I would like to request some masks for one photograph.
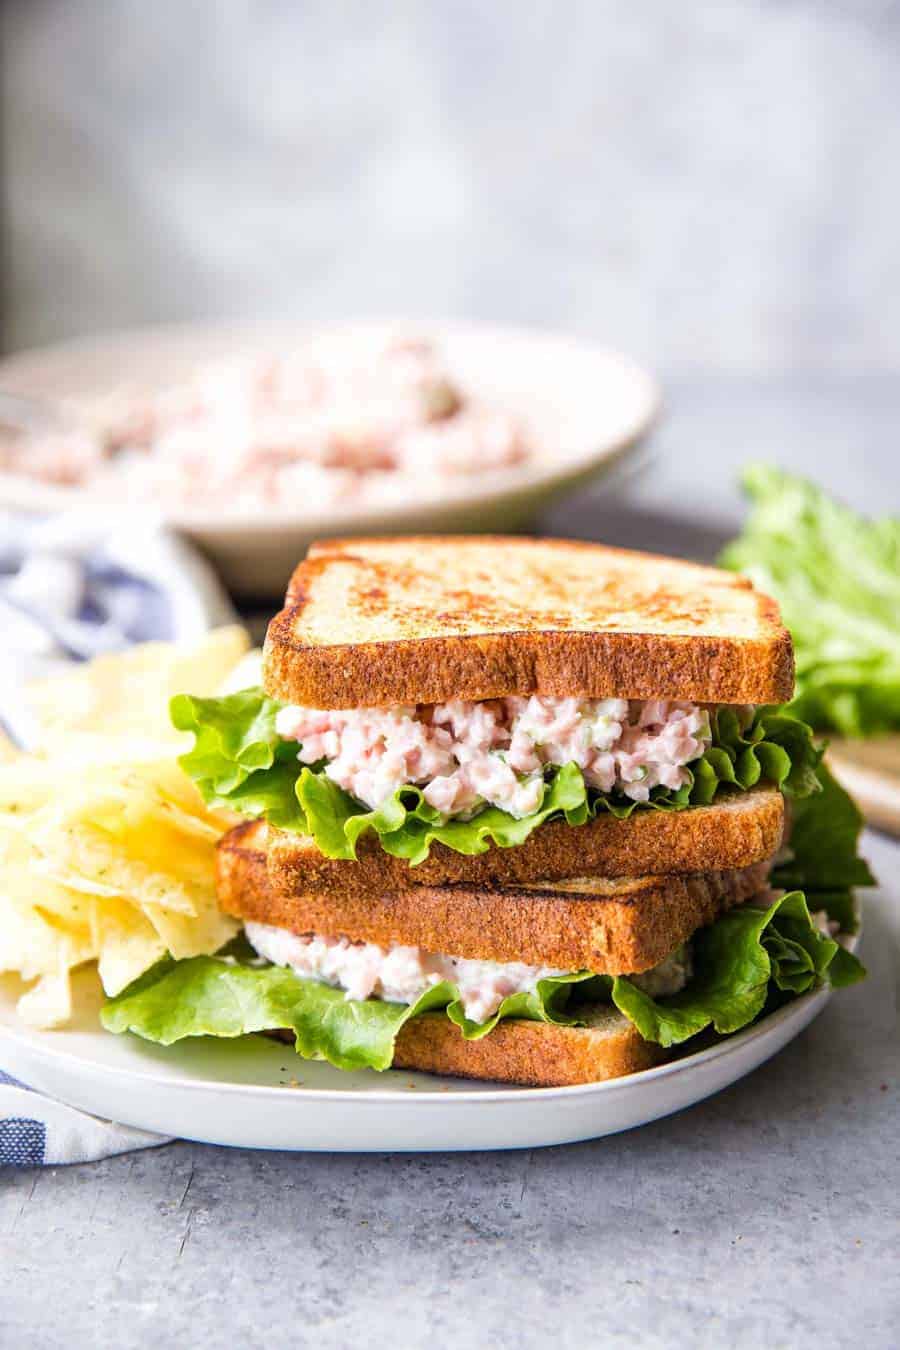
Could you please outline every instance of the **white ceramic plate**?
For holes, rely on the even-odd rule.
[[[544,1146],[602,1136],[638,1126],[694,1104],[746,1075],[800,1033],[821,1010],[830,994],[825,989],[798,999],[745,1031],[682,1059],[613,1082],[554,1089],[505,1088],[400,1071],[347,1073],[299,1058],[290,1048],[260,1036],[231,1041],[195,1040],[164,1049],[131,1036],[114,1036],[100,1030],[95,1013],[99,999],[94,976],[80,976],[78,1023],[70,1030],[41,1033],[21,1026],[15,1015],[16,980],[0,978],[0,1067],[33,1087],[91,1113],[149,1131],[217,1144],[268,1149],[365,1152],[475,1150]]]
[[[261,516],[207,508],[171,509],[165,517],[213,558],[228,585],[238,593],[283,595],[287,578],[311,540],[335,534],[510,531],[521,525],[556,494],[606,470],[648,430],[659,405],[659,389],[651,377],[621,355],[559,335],[496,326],[392,320],[340,326],[347,331],[414,332],[434,339],[453,374],[478,398],[516,412],[528,426],[540,453],[524,467],[433,486],[417,480],[403,500],[387,505],[348,504],[319,511],[287,508]],[[22,353],[0,362],[0,390],[54,398],[100,394],[123,385],[159,385],[179,380],[198,364],[232,357],[249,348],[275,350],[294,345],[324,329],[282,324],[147,329]],[[85,498],[82,489],[43,484],[27,477],[0,473],[0,505],[35,510],[63,509]]]

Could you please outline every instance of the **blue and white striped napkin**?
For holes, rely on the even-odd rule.
[[[30,1167],[49,1166],[94,1161],[117,1154],[163,1144],[170,1141],[165,1137],[100,1119],[36,1093],[0,1070],[0,1166]]]
[[[27,749],[32,732],[22,712],[21,687],[30,680],[61,672],[69,664],[149,639],[190,640],[235,618],[233,609],[211,570],[188,544],[145,515],[110,518],[110,512],[93,510],[49,518],[28,518],[0,513],[0,615],[4,646],[0,686],[0,723],[17,743]],[[0,1040],[0,1164],[26,1167],[84,1162],[168,1142],[162,1137],[93,1117],[29,1089],[3,1072],[3,1048]]]

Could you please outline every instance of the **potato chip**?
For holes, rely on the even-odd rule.
[[[41,912],[27,903],[24,898],[24,887],[19,883],[17,897],[13,898],[6,892],[0,901],[0,971],[17,973],[27,980],[58,971],[59,951],[65,950],[73,965],[94,958],[97,952],[89,924],[79,932],[59,926],[52,921],[52,910]]]
[[[206,851],[205,884],[190,877],[186,879],[179,874],[179,864],[182,860],[176,850],[167,855],[162,850],[156,855],[160,861],[148,861],[135,850],[135,831],[114,833],[88,819],[77,822],[54,813],[38,819],[29,832],[29,838],[45,858],[52,860],[54,874],[58,877],[70,874],[97,881],[112,888],[117,895],[126,896],[140,904],[151,903],[176,910],[188,916],[195,914],[202,893],[208,893],[213,884],[213,848],[209,844]],[[199,861],[193,858],[194,865],[200,870]]]
[[[47,747],[62,734],[70,732],[93,732],[105,736],[140,735],[170,743],[178,737],[168,719],[168,701],[178,691],[203,695],[214,694],[249,648],[247,632],[237,624],[215,630],[191,645],[151,642],[132,647],[124,652],[102,656],[65,674],[31,684],[26,691],[26,703],[40,726],[40,747]]]
[[[123,900],[98,908],[99,940],[98,970],[105,992],[111,996],[118,993],[166,954],[166,947],[141,909]]]
[[[215,845],[236,818],[231,813],[210,810],[176,761],[184,740],[168,724],[168,700],[177,691],[214,694],[248,645],[244,632],[228,627],[187,648],[152,643],[115,657],[105,657],[30,690],[42,731],[39,753],[25,755],[0,747],[0,971],[12,971],[34,986],[19,1000],[19,1012],[34,1026],[59,1026],[73,1015],[69,971],[94,960],[106,993],[115,995],[167,953],[179,958],[218,951],[239,929],[238,923],[218,910],[215,892]]]
[[[98,898],[117,899],[122,897],[122,888],[109,885],[56,866],[51,859],[41,856],[33,862],[32,870],[58,885],[81,895]]]
[[[245,661],[250,648],[250,639],[246,629],[234,623],[214,630],[192,648],[175,647],[177,657],[170,676],[168,695],[185,693],[207,696],[218,693]]]
[[[43,876],[38,868],[41,856],[22,839],[13,846],[5,848],[0,876],[0,970],[24,973],[30,978],[37,974],[52,973],[56,966],[55,952],[64,936],[69,940],[74,961],[90,960],[97,953],[92,928],[94,899],[71,889],[54,878]]]
[[[31,980],[56,968],[58,952],[62,944],[41,916],[31,909],[12,904],[5,896],[0,901],[0,972],[15,972],[26,980]]]
[[[223,680],[217,690],[218,694],[225,695],[237,692],[253,686],[262,685],[262,675],[263,653],[261,648],[256,648],[247,652],[228,675]]]
[[[221,911],[216,903],[211,903],[201,908],[189,919],[172,910],[148,904],[143,905],[143,911],[168,952],[177,959],[207,954],[217,951],[233,938],[239,930],[240,925]]]
[[[57,973],[40,977],[35,985],[20,998],[17,1005],[18,1016],[27,1024],[42,1029],[51,1029],[63,1026],[71,1020],[73,1009],[70,973],[71,967],[64,949],[59,954],[59,969]]]

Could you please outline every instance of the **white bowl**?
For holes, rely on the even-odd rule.
[[[283,594],[289,574],[313,538],[359,534],[506,531],[518,528],[557,494],[607,469],[647,431],[659,407],[659,386],[646,372],[616,353],[557,334],[495,326],[404,320],[328,325],[328,331],[382,333],[413,332],[435,340],[452,374],[478,399],[515,411],[524,421],[539,449],[530,462],[512,469],[449,483],[410,482],[408,494],[387,506],[357,503],[311,511],[285,507],[263,514],[216,508],[172,506],[163,517],[207,553],[232,591],[263,596]],[[270,350],[291,346],[326,330],[323,326],[267,323],[150,328],[24,352],[0,362],[0,389],[54,399],[104,393],[124,384],[155,385],[179,381],[197,364],[236,356],[248,348]],[[0,505],[38,512],[71,508],[90,496],[85,489],[46,484],[22,475],[0,474]]]

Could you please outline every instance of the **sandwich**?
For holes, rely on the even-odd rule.
[[[243,926],[242,936],[217,955],[163,961],[106,1005],[104,1024],[168,1044],[185,1036],[267,1032],[289,1036],[300,1053],[346,1069],[398,1067],[541,1086],[597,1081],[644,1069],[696,1037],[734,1032],[780,1002],[824,983],[847,985],[863,972],[844,942],[856,927],[851,888],[871,880],[855,850],[861,822],[850,799],[828,776],[808,728],[778,708],[793,692],[793,650],[774,603],[738,576],[662,558],[570,542],[496,538],[342,540],[315,545],[291,578],[284,608],[268,627],[261,685],[209,700],[181,694],[172,701],[172,721],[195,740],[181,762],[209,804],[245,817],[218,845],[218,903]]]
[[[305,1058],[323,1059],[343,1070],[396,1068],[541,1087],[566,1086],[615,1078],[652,1067],[683,1047],[690,1049],[739,1030],[786,1001],[825,984],[839,988],[863,977],[862,965],[845,945],[857,926],[851,886],[872,881],[855,850],[861,821],[851,800],[822,768],[823,791],[797,802],[792,846],[777,858],[729,872],[612,879],[584,878],[532,887],[411,887],[392,896],[340,898],[322,891],[280,895],[269,880],[266,823],[252,820],[229,831],[218,846],[218,896],[223,912],[240,920],[244,933],[217,955],[163,961],[106,1004],[101,1019],[111,1032],[130,1031],[162,1045],[201,1035],[226,1037],[262,1031],[288,1039]]]
[[[195,733],[195,749],[180,761],[209,801],[267,821],[273,829],[271,853],[273,884],[291,886],[293,843],[308,834],[329,864],[362,862],[373,890],[410,884],[550,880],[585,874],[616,876],[668,871],[692,872],[748,866],[776,852],[784,829],[784,793],[801,796],[814,788],[817,756],[806,727],[772,709],[790,697],[793,685],[792,647],[774,604],[738,576],[676,561],[572,542],[493,538],[334,541],[314,546],[291,578],[284,609],[268,625],[261,687],[217,699],[175,698],[172,717],[179,729]],[[360,868],[321,864],[323,884],[358,889]]]

